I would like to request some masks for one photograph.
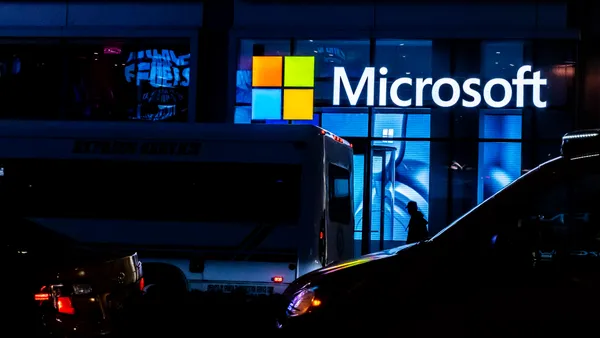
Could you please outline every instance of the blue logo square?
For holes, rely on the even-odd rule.
[[[252,91],[252,120],[259,120],[282,119],[282,89],[272,89],[254,88]]]

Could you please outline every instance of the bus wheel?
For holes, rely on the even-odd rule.
[[[164,304],[167,303],[171,304],[184,301],[188,293],[188,283],[185,274],[178,267],[165,263],[143,263],[143,274],[146,294],[145,295],[147,302]]]

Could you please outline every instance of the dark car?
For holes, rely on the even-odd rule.
[[[561,331],[577,337],[577,331],[597,330],[600,313],[600,176],[600,131],[586,131],[566,135],[563,144],[563,156],[549,161],[530,171],[475,208],[429,240],[369,255],[323,268],[299,278],[286,290],[287,304],[281,311],[278,323],[282,334],[334,333],[339,336],[368,332],[369,336],[390,337],[477,337],[554,336]],[[591,144],[585,140],[593,138],[597,141]]]
[[[121,320],[126,320],[126,313],[129,308],[134,309],[134,305],[138,304],[144,287],[141,264],[136,253],[126,255],[87,248],[73,240],[41,226],[34,222],[19,218],[3,218],[1,222],[3,233],[2,239],[4,250],[2,279],[5,286],[5,299],[10,305],[6,319],[14,334],[23,336],[48,334],[64,336],[84,336],[105,335],[113,332]]]

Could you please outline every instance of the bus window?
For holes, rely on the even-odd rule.
[[[297,224],[300,211],[300,187],[301,167],[297,165],[242,163],[201,163],[121,161],[55,160],[7,160],[0,163],[4,170],[4,176],[0,177],[0,202],[5,209],[22,216],[39,217],[79,218],[211,222],[272,222],[278,224]]]
[[[345,224],[351,224],[352,204],[350,193],[350,171],[333,164],[329,164],[329,211],[330,221]]]

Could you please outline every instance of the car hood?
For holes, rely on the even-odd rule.
[[[289,295],[293,294],[300,289],[309,285],[317,285],[335,280],[344,279],[353,279],[348,277],[354,275],[363,275],[366,271],[384,266],[393,260],[401,257],[403,253],[408,252],[419,244],[410,244],[383,251],[377,252],[362,256],[358,258],[335,263],[309,273],[295,280],[287,289],[284,294]]]

